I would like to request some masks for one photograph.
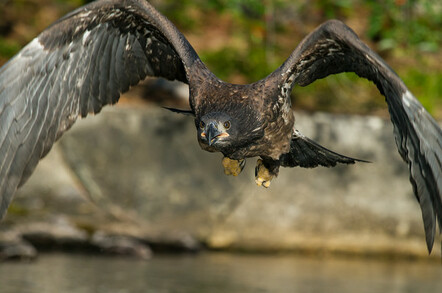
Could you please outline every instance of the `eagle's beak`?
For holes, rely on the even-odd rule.
[[[215,142],[216,142],[220,134],[221,136],[222,132],[220,132],[215,124],[216,123],[209,123],[206,128],[206,131],[205,131],[208,143],[209,147],[210,146]]]

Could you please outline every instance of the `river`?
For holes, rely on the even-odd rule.
[[[280,255],[249,255],[205,253],[197,255],[155,255],[151,260],[145,261],[127,258],[69,254],[42,254],[36,261],[28,263],[18,262],[0,263],[0,293],[83,293],[87,292],[108,293],[175,293],[222,293],[309,292],[360,292],[386,292],[391,293],[442,292],[442,266],[439,262],[417,261],[390,261],[350,258],[320,258]]]

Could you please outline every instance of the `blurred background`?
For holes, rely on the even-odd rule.
[[[407,168],[398,155],[385,102],[373,84],[350,73],[328,77],[304,88],[296,87],[291,94],[298,127],[303,133],[336,152],[374,162],[333,168],[301,169],[282,169],[279,176],[268,190],[256,187],[254,181],[255,160],[249,159],[246,168],[240,176],[233,178],[223,175],[221,155],[202,152],[197,144],[192,118],[171,113],[153,105],[187,107],[187,86],[150,78],[124,95],[118,106],[105,108],[100,115],[79,121],[54,147],[27,183],[18,191],[5,219],[0,224],[0,292],[324,292],[438,292],[442,290],[440,258],[440,236],[436,240],[432,254],[428,257],[419,205],[413,195]],[[152,4],[178,27],[211,70],[221,79],[234,83],[250,83],[265,77],[283,63],[301,40],[322,22],[334,18],[344,21],[393,68],[429,112],[440,121],[442,117],[442,5],[440,1],[420,0],[353,1],[349,0],[262,0],[151,0]],[[0,66],[49,25],[68,12],[88,2],[79,0],[0,0]],[[37,263],[1,262],[8,260],[33,260],[40,254]]]
[[[387,62],[395,70],[430,113],[438,118],[442,118],[442,61],[440,47],[442,40],[441,26],[442,20],[442,5],[439,1],[429,0],[388,0],[384,1],[334,0],[301,0],[297,1],[283,0],[155,0],[150,2],[170,19],[185,35],[211,70],[224,80],[236,83],[249,83],[261,79],[280,66],[301,40],[317,26],[328,19],[336,18],[345,22],[372,48],[382,56]],[[77,7],[91,1],[73,0],[0,0],[0,64],[5,62],[40,32],[58,18]],[[311,111],[324,111],[341,113],[386,114],[386,108],[375,87],[353,74],[342,74],[315,83],[315,87],[297,89],[293,94],[294,108]]]

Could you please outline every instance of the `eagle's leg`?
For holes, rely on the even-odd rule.
[[[255,181],[258,186],[262,186],[266,188],[270,187],[271,180],[278,175],[279,171],[279,163],[278,161],[262,159],[258,159],[257,164],[255,168]]]
[[[224,168],[224,172],[226,175],[230,175],[237,176],[240,174],[243,169],[245,165],[245,159],[236,160],[228,158],[229,157],[224,157],[222,161],[222,164]]]

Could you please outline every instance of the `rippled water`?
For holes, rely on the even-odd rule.
[[[440,263],[403,261],[388,262],[363,259],[324,259],[289,256],[261,256],[218,254],[205,254],[194,256],[156,256],[150,261],[141,261],[133,259],[78,255],[50,254],[41,256],[35,263],[0,263],[0,293],[23,293],[98,292],[109,293],[140,292],[170,293],[233,292],[249,293],[254,292],[374,292],[442,292],[442,267]]]

